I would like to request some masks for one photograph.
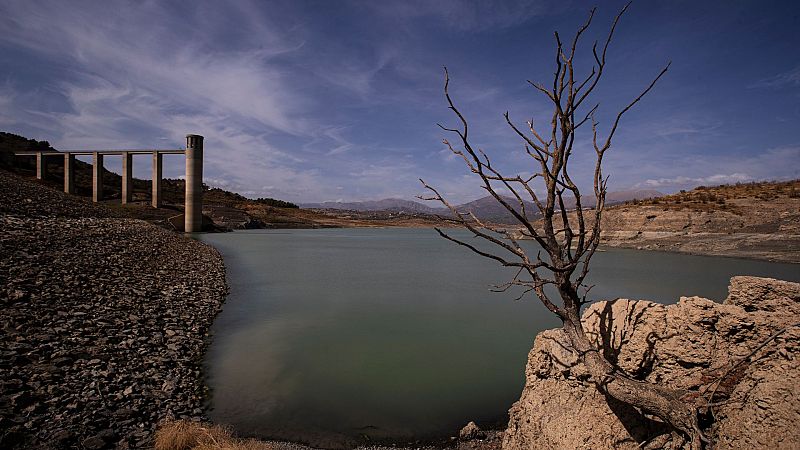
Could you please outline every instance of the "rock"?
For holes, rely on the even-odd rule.
[[[486,435],[475,423],[471,421],[459,431],[459,438],[463,440],[476,439],[482,439],[486,437]]]
[[[98,432],[96,436],[100,438],[105,442],[112,442],[116,439],[117,435],[117,434],[114,430],[110,429],[106,429],[99,432]]]
[[[100,450],[105,449],[107,445],[105,441],[101,437],[97,436],[91,436],[91,437],[84,439],[82,442],[83,447],[88,450]]]
[[[732,278],[730,283],[729,294],[724,303],[740,306],[747,311],[753,311],[757,310],[773,312],[790,310],[800,303],[800,284],[772,279],[747,276],[738,276]]]
[[[735,277],[731,282],[729,298],[722,304],[698,297],[684,297],[676,304],[667,306],[645,301],[619,300],[595,303],[585,311],[582,319],[588,335],[602,346],[607,358],[636,378],[692,392],[700,392],[776,332],[796,323],[800,310],[800,284],[756,277]],[[526,384],[520,399],[511,409],[509,425],[504,437],[503,448],[507,450],[538,448],[566,449],[585,448],[638,449],[667,431],[661,423],[644,418],[636,410],[608,399],[598,392],[585,369],[565,346],[567,336],[559,329],[544,331],[537,336],[526,367]],[[757,448],[800,448],[800,392],[794,384],[800,379],[800,327],[790,327],[759,353],[753,362],[742,364],[741,369],[723,380],[715,398],[729,401],[713,409],[716,421],[707,433],[715,442],[714,449]]]
[[[58,430],[51,435],[50,439],[53,444],[57,447],[66,447],[74,441],[75,435],[71,432],[67,430]]]
[[[8,294],[8,298],[12,301],[16,302],[17,301],[22,301],[27,299],[28,297],[28,293],[19,289],[14,289]]]

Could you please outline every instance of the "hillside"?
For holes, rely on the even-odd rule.
[[[651,250],[673,251],[694,254],[741,257],[800,263],[800,180],[780,182],[761,182],[709,187],[701,186],[692,190],[659,197],[632,201],[608,207],[603,217],[603,243],[609,246]],[[569,216],[574,220],[574,212]]]
[[[765,182],[707,187],[702,186],[690,191],[657,198],[634,202],[610,208],[604,219],[605,238],[608,245],[641,249],[664,250],[700,254],[746,257],[778,261],[800,263],[800,179],[786,182]]]

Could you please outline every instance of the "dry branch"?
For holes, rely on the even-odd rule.
[[[449,71],[444,70],[444,92],[448,107],[456,116],[458,125],[454,127],[438,126],[458,137],[457,147],[444,139],[447,149],[463,160],[470,171],[478,177],[482,186],[522,227],[521,234],[536,241],[546,256],[530,257],[511,233],[482,222],[473,214],[459,211],[434,188],[420,179],[425,189],[434,195],[423,198],[438,201],[450,210],[457,223],[503,252],[499,255],[436,229],[442,237],[505,266],[517,268],[516,274],[509,282],[495,286],[495,291],[503,292],[514,286],[523,287],[523,295],[533,291],[548,309],[560,318],[573,350],[590,372],[598,389],[605,394],[633,406],[643,413],[657,416],[690,441],[692,447],[700,449],[706,439],[698,425],[697,407],[685,392],[633,379],[607,360],[603,352],[586,335],[579,315],[591,287],[584,284],[592,258],[600,243],[602,215],[604,211],[608,177],[603,172],[603,157],[610,148],[623,116],[646,96],[670,68],[669,62],[636,97],[617,113],[606,136],[601,139],[595,117],[599,103],[582,113],[580,107],[591,95],[605,72],[606,56],[619,21],[628,8],[629,3],[616,15],[600,52],[596,41],[592,47],[594,64],[588,76],[577,76],[573,63],[581,38],[592,23],[595,13],[592,8],[587,19],[577,30],[568,49],[555,32],[555,70],[550,89],[539,83],[527,82],[547,97],[553,109],[549,129],[544,134],[535,128],[533,119],[528,122],[526,132],[514,124],[507,111],[504,115],[506,123],[520,139],[534,169],[534,175],[524,178],[519,175],[505,175],[493,165],[487,153],[471,145],[468,122],[451,97]],[[590,121],[592,125],[591,135],[595,158],[595,168],[592,180],[595,203],[587,219],[579,187],[570,176],[569,169],[577,128]],[[523,200],[524,195],[529,196],[542,217],[538,227]],[[545,184],[547,194],[539,195],[533,185],[534,180]],[[574,218],[570,218],[567,203],[569,196],[575,200]],[[512,198],[501,196],[496,185],[510,191]],[[554,286],[559,299],[544,290],[547,285]]]

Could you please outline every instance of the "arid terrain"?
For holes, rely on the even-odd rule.
[[[603,220],[604,244],[610,246],[652,250],[674,251],[694,254],[754,258],[775,261],[800,263],[800,179],[794,181],[749,183],[711,187],[699,187],[690,191],[613,206],[606,211]]]

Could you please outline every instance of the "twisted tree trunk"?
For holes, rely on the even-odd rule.
[[[687,392],[644,381],[635,380],[614,367],[602,354],[602,350],[596,347],[584,332],[580,319],[576,313],[563,322],[563,328],[572,348],[578,355],[579,360],[586,368],[599,391],[619,401],[637,408],[640,412],[657,416],[690,438],[692,449],[701,449],[703,436],[698,424],[697,407],[685,397]]]

